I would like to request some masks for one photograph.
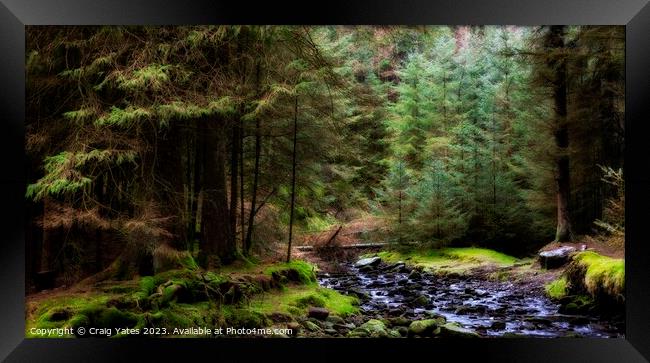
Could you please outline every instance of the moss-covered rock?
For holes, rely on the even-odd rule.
[[[295,260],[288,263],[274,265],[269,267],[265,270],[265,274],[269,275],[277,282],[283,284],[290,282],[305,284],[312,284],[316,283],[315,266],[304,261],[299,260]]]
[[[429,298],[425,295],[420,295],[413,299],[412,304],[417,307],[423,307],[429,304]]]
[[[560,304],[559,313],[563,314],[574,315],[590,314],[595,312],[598,308],[596,301],[592,297],[588,295],[571,295],[563,297],[559,300]]]
[[[347,337],[352,338],[365,338],[370,337],[370,332],[367,328],[357,327],[347,333]]]
[[[420,336],[430,336],[439,333],[439,326],[445,323],[443,319],[438,318],[436,319],[428,319],[415,321],[411,322],[408,328],[408,335],[413,336],[417,335]]]
[[[470,329],[464,328],[456,323],[447,323],[440,326],[440,330],[439,335],[442,337],[449,337],[470,338],[476,338],[480,337],[478,333]]]
[[[359,329],[364,329],[368,332],[370,337],[375,338],[379,338],[388,337],[388,332],[384,323],[380,320],[375,319],[371,319],[360,326]]]
[[[391,324],[391,326],[395,327],[398,326],[404,326],[408,327],[411,323],[411,320],[403,316],[401,316],[397,317],[389,318],[389,320]]]
[[[303,326],[309,331],[314,332],[319,332],[322,330],[320,326],[319,326],[313,322],[308,320],[307,320],[303,322]]]

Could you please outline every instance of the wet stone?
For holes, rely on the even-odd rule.
[[[490,329],[495,330],[504,330],[506,327],[506,322],[504,321],[495,321],[490,325]]]

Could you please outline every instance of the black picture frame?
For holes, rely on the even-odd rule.
[[[538,362],[642,362],[650,359],[650,243],[648,228],[644,225],[650,218],[650,166],[646,158],[649,143],[644,140],[648,132],[647,106],[650,102],[650,9],[647,0],[538,0],[493,0],[489,1],[451,0],[438,1],[410,0],[303,3],[262,3],[199,0],[193,1],[120,0],[111,2],[98,0],[0,0],[0,136],[3,166],[0,178],[0,229],[3,237],[0,243],[0,358],[10,362],[71,361],[130,361],[138,351],[146,354],[148,360],[200,359],[198,353],[212,360],[288,360],[335,361],[357,355],[368,360],[373,356],[385,359],[403,359],[407,354],[438,359],[445,355],[455,360]],[[87,25],[92,24],[428,24],[432,25],[465,24],[504,24],[525,25],[558,24],[626,25],[626,140],[625,163],[626,185],[626,339],[585,339],[567,338],[545,339],[424,340],[272,339],[169,340],[165,339],[25,339],[25,288],[24,197],[25,25]]]

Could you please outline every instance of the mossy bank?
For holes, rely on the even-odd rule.
[[[292,327],[297,331],[296,321],[306,318],[310,307],[326,308],[331,315],[344,317],[358,311],[356,298],[342,295],[335,291],[319,287],[316,282],[315,266],[303,261],[293,261],[289,263],[269,265],[250,266],[247,272],[204,271],[195,267],[172,270],[127,281],[106,281],[88,286],[77,286],[67,290],[39,294],[28,297],[26,312],[26,337],[75,337],[79,327],[101,329],[102,334],[120,338],[117,328],[128,328],[151,331],[154,335],[167,336],[180,336],[171,334],[176,328],[208,327],[214,329],[221,327],[245,328]],[[58,328],[68,328],[63,335],[50,335],[43,332]],[[195,336],[191,334],[179,334],[183,336]]]
[[[580,313],[594,311],[622,314],[624,309],[625,297],[625,260],[621,258],[614,258],[602,255],[592,251],[584,251],[574,255],[564,271],[557,279],[545,285],[545,289],[548,296],[562,304],[561,310],[569,313],[574,312]]]

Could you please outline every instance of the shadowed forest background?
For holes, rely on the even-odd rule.
[[[478,245],[522,255],[554,239],[562,241],[599,230],[594,220],[608,233],[619,231],[624,222],[612,215],[609,201],[620,193],[611,180],[623,166],[624,36],[622,27],[343,27],[205,26],[197,27],[28,27],[27,38],[27,257],[28,285],[39,271],[56,271],[57,278],[68,283],[105,270],[123,277],[151,273],[171,255],[189,253],[204,267],[226,264],[240,257],[278,252],[307,232],[321,231],[366,214],[381,217],[381,241],[443,245]]]

